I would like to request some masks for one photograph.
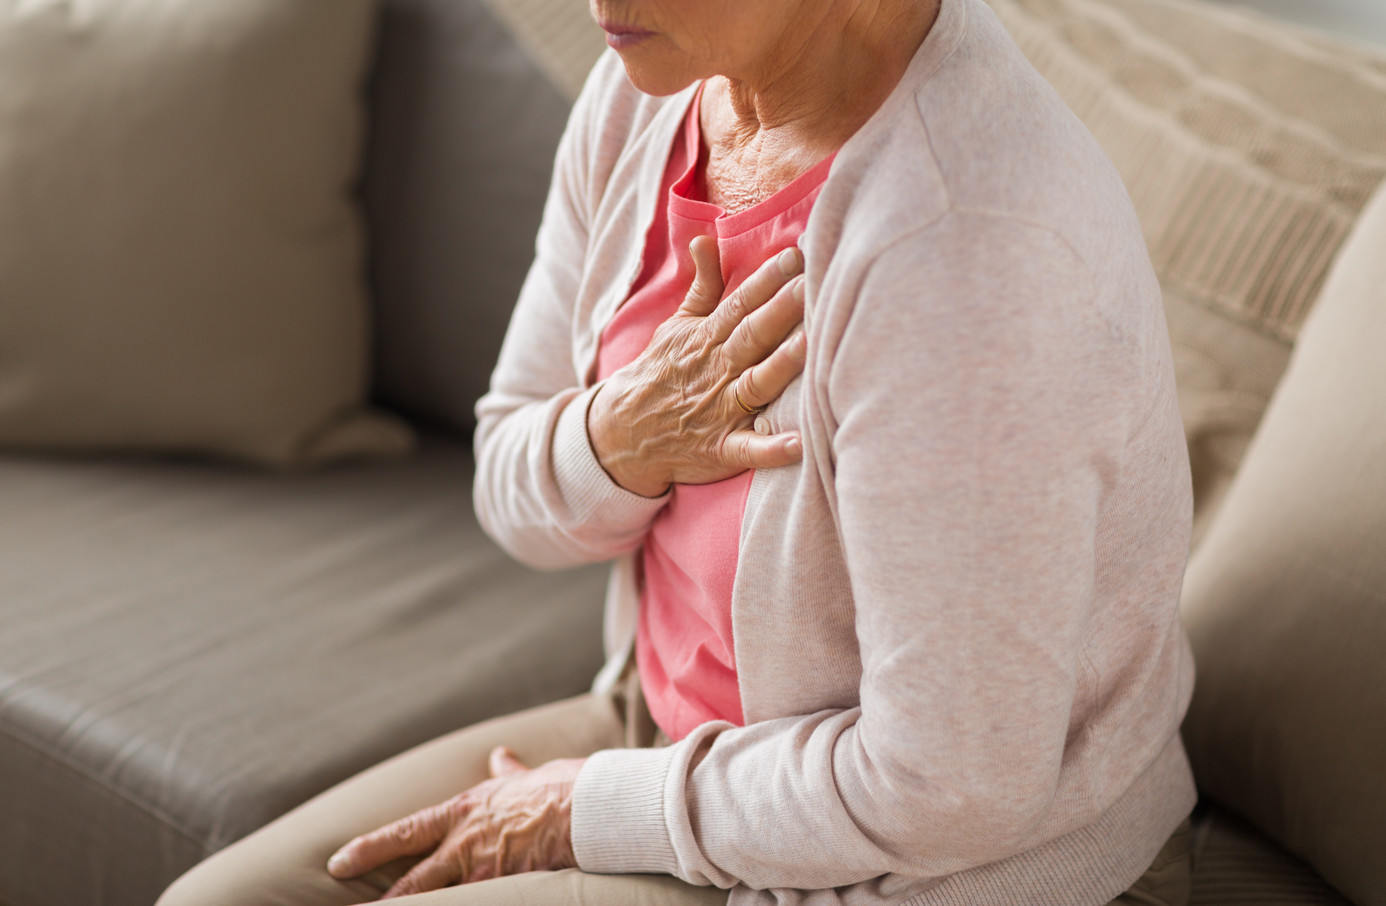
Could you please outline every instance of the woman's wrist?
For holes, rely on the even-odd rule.
[[[598,463],[615,484],[632,493],[649,498],[659,498],[669,491],[671,483],[651,474],[645,457],[635,448],[630,432],[619,429],[622,421],[614,411],[621,391],[612,389],[614,377],[600,386],[590,403],[587,413],[587,428],[589,443]]]

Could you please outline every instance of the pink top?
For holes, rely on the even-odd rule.
[[[749,471],[724,481],[706,485],[676,485],[646,536],[642,552],[642,594],[636,648],[643,691],[656,724],[675,741],[712,719],[744,724],[736,666],[731,609],[742,519],[754,472]],[[600,381],[644,351],[657,327],[675,313],[691,285],[695,271],[687,246],[699,234],[717,237],[726,292],[730,292],[773,255],[797,243],[807,224],[812,205],[830,169],[830,156],[770,198],[749,209],[732,215],[697,197],[695,176],[701,147],[700,91],[688,109],[682,141],[676,141],[665,172],[663,193],[669,204],[659,209],[647,235],[642,271],[630,295],[602,333],[596,373]]]

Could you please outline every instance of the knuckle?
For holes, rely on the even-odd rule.
[[[748,437],[742,435],[737,437],[735,445],[736,452],[735,461],[740,465],[746,468],[750,468],[754,466],[754,453],[753,448]]]
[[[409,845],[418,835],[418,819],[413,815],[397,822],[389,827],[386,835],[389,840],[400,845]]]
[[[745,342],[752,350],[765,350],[771,345],[764,340],[763,331],[755,316],[744,321],[741,326]]]
[[[736,329],[736,334],[732,337],[737,347],[736,352],[740,355],[751,356],[765,348],[765,344],[762,344],[760,331],[755,330],[755,319],[743,320]]]
[[[757,404],[761,397],[758,373],[758,368],[751,368],[744,372],[741,381],[741,390],[743,398],[747,403]]]
[[[744,295],[738,291],[726,299],[724,306],[728,318],[734,323],[742,322],[745,318],[747,314],[747,305]]]

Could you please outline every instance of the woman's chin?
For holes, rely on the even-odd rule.
[[[631,83],[642,92],[654,96],[667,96],[677,93],[692,84],[698,77],[682,67],[659,59],[658,51],[649,46],[652,42],[647,40],[622,48],[615,48],[623,63]]]

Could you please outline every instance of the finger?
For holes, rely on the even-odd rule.
[[[445,836],[456,813],[457,804],[443,804],[419,812],[352,840],[331,857],[327,866],[329,874],[338,879],[356,878],[399,857],[423,855],[433,850]]]
[[[489,771],[492,778],[504,777],[526,772],[530,769],[508,748],[504,746],[498,746],[491,751],[488,761]]]
[[[455,885],[462,881],[462,867],[456,859],[438,854],[421,862],[392,885],[380,899],[387,899],[432,891]]]
[[[744,470],[782,467],[802,460],[802,442],[796,434],[784,434],[764,437],[748,429],[731,432],[723,442],[723,456],[726,461]]]
[[[734,384],[734,392],[746,406],[757,409],[768,405],[778,398],[795,378],[802,373],[805,364],[807,344],[805,332],[801,328],[792,332],[771,355],[758,364],[744,371]]]
[[[737,368],[747,368],[763,360],[778,347],[803,319],[804,307],[804,277],[800,275],[781,288],[770,301],[742,320],[724,345],[729,361]]]
[[[769,300],[790,280],[802,271],[803,259],[798,249],[791,246],[764,263],[718,306],[710,317],[713,337],[717,342],[725,341],[742,320]]]
[[[695,268],[695,276],[689,291],[680,307],[680,313],[704,317],[710,315],[722,300],[724,290],[718,246],[714,238],[705,235],[696,237],[690,244],[689,249]]]

